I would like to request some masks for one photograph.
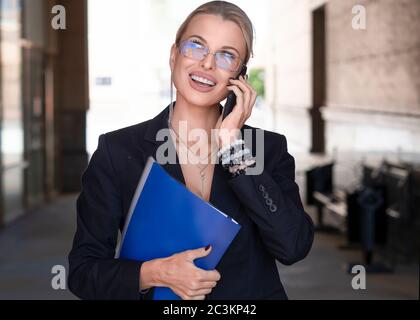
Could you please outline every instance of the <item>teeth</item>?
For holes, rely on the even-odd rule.
[[[215,83],[207,79],[194,75],[192,75],[191,78],[196,81],[213,86],[215,85]]]

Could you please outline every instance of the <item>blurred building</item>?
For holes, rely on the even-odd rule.
[[[0,0],[0,134],[1,155],[0,160],[0,225],[5,225],[19,216],[42,204],[57,193],[79,190],[80,186],[80,176],[87,163],[85,143],[85,115],[88,107],[87,48],[87,1],[21,0]],[[51,13],[55,5],[63,5],[65,10],[65,28],[56,30],[52,26],[52,20],[59,12]]]
[[[317,232],[310,255],[294,267],[277,265],[284,285],[291,299],[418,299],[418,277],[420,182],[420,170],[390,166],[380,174],[375,168],[365,167],[365,176],[358,175],[363,167],[356,157],[410,155],[409,160],[420,161],[420,104],[420,0],[231,0],[248,13],[256,28],[255,54],[248,67],[265,70],[265,101],[255,108],[248,124],[286,134],[290,152],[296,159],[296,178],[305,207],[319,227],[335,227],[340,234]],[[76,228],[75,195],[56,197],[60,193],[79,192],[82,172],[88,164],[89,153],[96,149],[99,134],[149,119],[162,110],[170,101],[169,51],[177,29],[188,13],[206,0],[0,0],[0,228],[20,217],[26,217],[0,231],[0,299],[74,299],[69,290],[57,290],[51,286],[54,266],[68,266],[68,256]],[[351,277],[342,266],[354,261],[370,266],[366,257],[373,255],[366,248],[361,252],[364,242],[361,232],[374,224],[366,224],[366,206],[354,205],[358,195],[374,184],[385,193],[383,205],[376,213],[374,232],[380,239],[374,250],[375,260],[396,263],[416,262],[415,266],[397,266],[394,274],[369,274],[368,290],[353,290]],[[53,19],[65,10],[65,29],[54,28]],[[353,191],[352,184],[360,186],[364,176],[364,188]],[[330,156],[338,154],[339,160],[332,165]],[[340,191],[341,198],[333,197],[333,191]],[[343,160],[353,163],[351,167],[343,166]],[[321,210],[327,219],[319,219]]]
[[[290,140],[304,152],[329,153],[336,151],[391,153],[403,152],[420,154],[420,67],[420,0],[283,0],[272,2],[273,54],[271,59],[272,68],[267,67],[268,81],[267,92],[276,114],[276,130],[286,134]]]
[[[90,151],[95,150],[98,134],[123,126],[147,120],[169,103],[169,86],[168,55],[176,28],[189,12],[205,1],[191,0],[181,3],[169,0],[121,1],[89,0],[89,10],[101,5],[101,14],[92,15],[88,32],[88,0],[0,0],[0,7],[0,173],[0,225],[4,225],[29,209],[36,207],[60,192],[79,191],[80,176],[87,163],[86,130],[90,133]],[[252,21],[258,21],[255,56],[250,66],[265,69],[265,103],[270,109],[255,110],[255,115],[265,128],[285,134],[294,155],[299,151],[303,153],[332,154],[334,150],[343,153],[374,153],[381,154],[404,153],[420,155],[420,95],[420,2],[416,0],[299,0],[265,1],[259,5],[266,9],[254,10],[254,1],[233,1],[249,12]],[[51,11],[56,4],[65,7],[66,29],[56,31],[50,23],[57,14]],[[87,126],[86,118],[89,102],[89,84],[91,89],[92,108]],[[90,50],[90,81],[88,75],[88,34]],[[270,127],[263,121],[263,116],[270,118]]]

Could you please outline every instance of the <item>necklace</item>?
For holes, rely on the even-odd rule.
[[[198,164],[193,163],[193,165],[197,166],[199,170],[200,179],[201,181],[201,197],[204,198],[204,184],[206,176],[206,172],[205,171],[208,166],[211,163],[208,160],[210,158],[218,151],[217,147],[214,152],[210,151],[204,158],[200,159],[199,158]],[[188,144],[183,141],[180,137],[178,133],[173,127],[170,119],[168,122],[170,128],[174,133],[179,146],[182,145],[185,147],[187,154],[187,160],[188,158],[188,153],[192,154],[195,158],[198,158],[196,154],[189,148]],[[208,159],[205,164],[201,169],[199,165],[204,159]]]

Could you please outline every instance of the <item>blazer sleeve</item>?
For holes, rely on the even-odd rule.
[[[245,208],[246,213],[256,225],[263,242],[271,255],[283,264],[290,265],[304,258],[308,253],[312,245],[314,234],[313,222],[303,208],[299,193],[299,189],[295,181],[295,165],[294,158],[287,152],[287,142],[284,135],[274,134],[275,144],[273,149],[278,151],[267,161],[270,165],[265,167],[262,173],[258,175],[240,175],[229,180],[229,184]]]
[[[82,299],[141,299],[143,295],[139,294],[139,275],[142,262],[114,258],[120,224],[123,217],[122,201],[117,177],[110,158],[105,135],[102,135],[99,139],[98,147],[82,177],[82,190],[77,201],[77,228],[74,238],[72,249],[69,254],[69,274],[68,281],[69,289],[77,296]]]

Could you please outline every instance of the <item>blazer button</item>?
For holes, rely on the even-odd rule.
[[[268,199],[269,198],[269,194],[267,192],[263,192],[263,197],[264,199]]]
[[[265,187],[261,184],[259,185],[259,189],[262,193],[263,192],[265,191]]]
[[[270,205],[269,210],[272,212],[276,212],[277,210],[277,206],[275,204],[271,204],[273,205]]]
[[[273,200],[271,198],[267,198],[266,200],[266,204],[269,206],[271,206],[273,204]]]

